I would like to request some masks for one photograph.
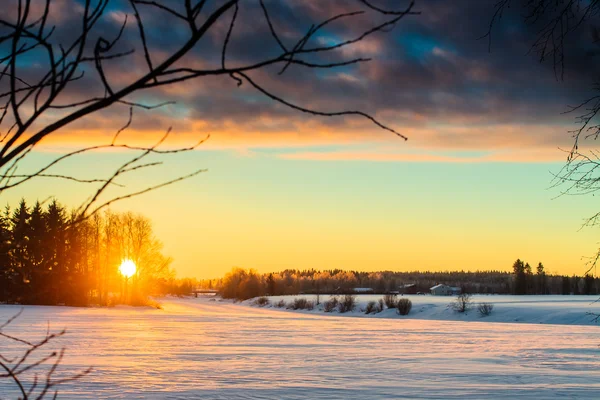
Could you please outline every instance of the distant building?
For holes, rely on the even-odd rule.
[[[218,294],[218,290],[214,289],[199,288],[195,288],[197,289],[192,290],[192,292],[196,298],[199,295],[210,296],[214,296]]]
[[[374,290],[371,288],[353,288],[353,292],[355,293],[362,294],[370,294],[374,293]]]
[[[453,287],[446,285],[442,284],[438,284],[430,288],[430,291],[432,295],[440,296],[444,296],[457,295],[461,293],[461,288],[457,287]]]
[[[404,284],[399,286],[398,293],[401,294],[415,294],[417,293],[417,289],[416,284],[412,283],[410,284]]]

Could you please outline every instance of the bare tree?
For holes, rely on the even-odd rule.
[[[554,73],[557,80],[563,80],[566,67],[568,41],[578,33],[589,31],[589,36],[582,38],[591,44],[600,45],[600,0],[498,0],[486,37],[491,41],[493,28],[512,5],[519,5],[525,9],[524,22],[536,28],[531,51],[537,55],[540,62],[551,61]],[[554,176],[553,187],[561,187],[561,194],[586,195],[593,195],[600,190],[600,154],[593,143],[600,135],[600,83],[590,82],[591,89],[596,93],[575,106],[569,106],[566,113],[575,113],[577,128],[568,132],[574,138],[571,148],[565,151],[567,160],[561,170]],[[600,259],[600,247],[589,260],[586,275],[592,271],[596,274],[597,265]],[[600,211],[585,220],[583,227],[600,225]],[[599,55],[598,49],[591,51],[587,49],[587,56]],[[589,313],[597,323],[600,315]]]
[[[57,339],[65,334],[65,330],[52,333],[48,330],[42,339],[35,341],[25,340],[7,333],[4,330],[21,315],[21,311],[0,325],[0,341],[5,342],[0,349],[4,350],[0,354],[0,380],[6,379],[10,382],[15,394],[22,400],[33,399],[56,398],[58,386],[81,378],[91,372],[91,367],[78,373],[66,375],[62,373],[59,377],[55,377],[65,353],[65,348],[58,350],[48,350]],[[4,352],[8,347],[10,355]],[[10,394],[3,391],[3,395]],[[11,344],[6,347],[6,343]]]
[[[456,296],[455,300],[451,302],[449,306],[456,312],[461,313],[465,313],[469,311],[472,307],[472,302],[471,295],[467,293],[463,292]]]
[[[567,53],[570,49],[569,40],[589,41],[589,45],[600,45],[600,0],[587,1],[577,0],[501,0],[496,3],[488,32],[483,37],[488,39],[491,47],[493,29],[512,5],[524,10],[524,22],[535,29],[530,50],[537,56],[540,62],[551,62],[557,80],[563,80],[569,56],[576,57],[582,54]],[[563,194],[572,194],[581,195],[592,194],[600,190],[600,155],[592,143],[600,137],[600,93],[600,83],[589,82],[591,89],[596,93],[574,106],[567,106],[567,113],[574,113],[577,127],[569,132],[573,139],[571,148],[566,150],[566,162],[562,169],[555,175],[554,187],[560,187]],[[600,223],[600,212],[586,219],[584,226],[592,226]],[[590,260],[588,272],[595,268],[600,256],[600,249]],[[598,48],[592,51],[588,45],[585,56],[591,57],[600,53]],[[588,36],[581,35],[588,31]]]
[[[14,0],[4,5],[0,15],[0,47],[10,49],[0,57],[0,193],[35,178],[61,179],[97,185],[89,199],[80,206],[80,215],[88,216],[116,201],[138,195],[195,176],[204,170],[199,169],[139,190],[106,199],[102,196],[110,186],[118,185],[120,177],[163,164],[151,158],[192,151],[202,144],[206,136],[187,147],[165,148],[165,144],[171,133],[170,129],[152,145],[140,146],[122,141],[122,132],[131,125],[135,109],[152,110],[172,103],[149,104],[136,100],[134,94],[194,79],[213,79],[218,76],[228,76],[239,86],[246,84],[279,105],[314,116],[334,117],[355,116],[368,119],[378,127],[402,138],[406,137],[365,112],[354,110],[325,110],[296,104],[286,99],[286,92],[268,90],[255,75],[260,70],[275,81],[293,67],[312,70],[338,68],[370,61],[369,59],[348,57],[342,51],[377,33],[388,32],[406,16],[417,14],[412,0],[394,10],[383,9],[369,0],[360,0],[344,3],[343,9],[333,11],[331,15],[315,17],[299,15],[307,29],[295,37],[280,27],[284,25],[270,9],[274,3],[270,1],[249,2],[238,0],[223,0],[214,2],[203,0],[162,1],[127,0],[128,10],[120,10],[120,27],[106,22],[114,17],[114,11],[109,11],[110,0],[86,0],[81,3],[68,0]],[[44,140],[85,118],[117,106],[129,107],[129,116],[124,126],[116,132],[110,142],[78,149],[61,155],[37,170],[22,173],[19,168]],[[252,23],[267,28],[271,39],[270,52],[251,61],[232,61],[228,46],[236,36],[236,21],[250,8],[259,6],[262,17]],[[118,166],[110,176],[85,178],[54,172],[65,160],[104,149],[118,149],[135,153],[129,160]],[[149,33],[153,21],[168,19],[184,37],[179,43],[161,51],[152,45]],[[202,39],[221,42],[205,57],[219,60],[215,67],[199,66],[189,59]],[[342,23],[361,19],[358,30],[345,30],[335,44],[315,39],[324,31]],[[134,59],[136,55],[143,56],[145,71],[137,75],[113,72],[110,67],[116,63]],[[68,18],[52,18],[67,9],[72,9],[78,23]],[[68,23],[68,36],[56,33]],[[28,60],[36,57],[36,67],[32,69]],[[275,66],[279,71],[268,74]]]
[[[480,302],[482,303],[478,303],[477,308],[478,312],[482,317],[487,316],[488,316],[492,313],[494,306],[492,303],[484,302]]]
[[[492,42],[492,35],[494,26],[499,23],[505,13],[513,6],[523,10],[523,18],[525,23],[535,28],[535,33],[531,47],[531,52],[537,55],[540,62],[548,61],[552,62],[556,78],[564,79],[567,44],[567,39],[583,26],[589,25],[591,34],[590,40],[594,42],[600,41],[600,35],[597,23],[598,12],[600,11],[600,1],[596,0],[497,0],[487,33],[481,38],[487,38],[491,50]]]

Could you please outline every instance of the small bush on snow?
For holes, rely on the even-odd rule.
[[[376,302],[374,301],[369,301],[367,304],[365,311],[365,315],[366,314],[376,313]]]
[[[461,313],[465,313],[471,309],[472,305],[471,295],[467,293],[462,293],[457,296],[456,300],[451,303],[450,302],[450,307],[455,311]]]
[[[395,294],[385,294],[383,298],[383,301],[387,307],[388,308],[396,308],[397,300],[397,295]]]
[[[347,294],[342,297],[338,304],[338,310],[341,314],[342,313],[353,311],[356,307],[356,296]]]
[[[309,301],[305,298],[295,298],[292,303],[288,305],[288,309],[290,308],[294,310],[299,310],[303,309],[308,310],[313,310],[314,308],[314,302],[310,301]]]
[[[254,300],[254,305],[258,306],[263,307],[269,304],[270,303],[269,299],[265,296],[261,296]]]
[[[483,302],[478,304],[478,311],[481,316],[489,316],[493,310],[494,307],[493,304],[485,302]]]
[[[398,301],[396,305],[398,314],[403,315],[408,315],[410,312],[412,307],[412,303],[410,299],[406,298],[403,298]]]
[[[288,307],[286,308],[295,310],[302,309],[303,309],[307,300],[306,298],[295,298],[297,299],[293,299],[293,301],[286,306]]]
[[[338,299],[335,295],[328,300],[323,303],[323,310],[326,312],[331,312],[333,311],[337,308],[338,304]]]
[[[378,313],[383,311],[384,309],[384,303],[383,299],[379,299],[378,301],[377,310]]]
[[[284,308],[286,307],[286,303],[282,298],[281,300],[273,304],[277,308]]]

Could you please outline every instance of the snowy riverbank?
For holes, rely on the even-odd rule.
[[[316,305],[316,295],[300,295],[298,296],[268,296],[269,304],[262,307],[278,310],[303,313],[354,317],[462,321],[547,324],[576,325],[598,325],[592,314],[600,314],[600,303],[597,296],[523,296],[501,295],[472,295],[472,309],[465,313],[455,312],[449,305],[456,298],[451,296],[411,295],[397,297],[411,299],[412,305],[411,313],[405,316],[398,315],[396,309],[386,309],[379,313],[366,315],[364,311],[369,301],[378,301],[383,295],[356,295],[357,305],[353,312],[340,313],[336,310],[332,312],[325,312],[323,303],[329,299],[330,295],[320,295],[321,304]],[[274,306],[283,300],[287,305],[291,303],[297,298],[304,298],[315,303],[315,308],[311,310],[293,310]],[[483,302],[493,304],[493,310],[489,316],[481,316],[477,309],[478,304]],[[255,298],[241,303],[247,306],[258,307],[255,303]]]
[[[163,309],[123,307],[91,308],[24,306],[22,315],[3,331],[33,341],[45,335],[49,322],[51,331],[67,328],[67,334],[46,350],[67,350],[58,373],[79,371],[92,365],[93,372],[81,380],[60,385],[58,398],[65,400],[110,399],[277,399],[288,400],[309,399],[380,400],[394,398],[417,399],[597,399],[600,388],[598,373],[600,367],[599,326],[499,323],[490,323],[516,307],[520,316],[529,308],[540,314],[544,309],[563,313],[570,310],[577,315],[584,313],[591,299],[565,297],[554,303],[552,296],[541,299],[492,296],[485,298],[496,305],[497,314],[484,319],[470,313],[464,318],[478,322],[418,320],[452,299],[427,297],[413,298],[413,310],[408,318],[387,314],[363,318],[346,318],[337,313],[323,315],[319,312],[280,312],[270,308],[248,307],[208,298],[161,298]],[[1,398],[18,398],[18,391],[6,380],[0,379]],[[22,307],[1,305],[0,322],[9,318]],[[434,304],[428,311],[418,312],[428,304]],[[361,305],[369,298],[359,297]]]

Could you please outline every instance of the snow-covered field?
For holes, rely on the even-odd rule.
[[[330,295],[320,295],[321,304],[311,311],[299,311],[305,313],[329,315],[358,316],[372,318],[422,319],[431,320],[468,321],[495,322],[511,322],[580,325],[599,325],[591,314],[600,314],[600,303],[597,296],[524,296],[502,295],[473,295],[471,298],[472,308],[464,314],[455,312],[449,305],[457,296],[405,295],[396,298],[409,298],[413,304],[409,316],[400,316],[394,309],[386,309],[381,313],[365,315],[363,311],[369,301],[378,301],[383,295],[356,295],[357,306],[354,312],[340,314],[336,311],[329,313],[324,312],[322,303],[329,299]],[[304,298],[316,304],[316,295],[299,295],[297,296],[269,296],[270,304],[264,307],[278,309],[273,305],[282,300],[287,304],[292,303],[295,298]],[[493,305],[492,313],[486,317],[478,314],[477,305],[485,302]],[[253,300],[244,301],[245,305],[253,305]]]
[[[122,307],[109,308],[25,307],[24,313],[7,332],[31,339],[44,335],[48,320],[55,329],[68,328],[67,336],[59,343],[67,347],[63,370],[78,370],[90,365],[94,367],[93,373],[80,381],[63,387],[58,399],[127,398],[162,399],[384,399],[392,398],[497,399],[596,399],[600,398],[600,326],[570,325],[565,317],[561,324],[491,323],[485,318],[467,322],[396,318],[354,318],[305,312],[284,312],[204,299],[168,299],[163,301],[163,310]],[[529,304],[527,310],[566,309],[570,313],[580,306],[583,313],[592,307],[584,303],[554,302],[552,306]],[[18,306],[0,306],[0,321],[19,311]],[[6,380],[0,379],[0,398],[17,398],[7,387]],[[503,306],[511,307],[498,296],[495,302],[499,315]],[[6,355],[12,350],[0,339],[0,352]],[[427,297],[427,304],[436,304],[437,299]],[[420,308],[415,299],[414,311]]]

